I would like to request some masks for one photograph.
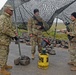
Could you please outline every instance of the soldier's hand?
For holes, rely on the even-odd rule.
[[[16,36],[18,36],[18,34],[19,33],[15,32]]]
[[[16,36],[18,36],[18,32],[16,31],[14,32]]]
[[[60,32],[64,33],[64,30],[60,30]]]
[[[28,35],[31,37],[34,35],[32,34]]]
[[[41,27],[42,26],[38,26],[37,29],[40,29]]]
[[[67,31],[66,34],[72,36],[76,36],[72,33]]]
[[[69,35],[71,33],[67,31],[66,30],[66,34]]]
[[[60,30],[60,32],[64,33],[68,32],[65,30]]]
[[[70,36],[76,36],[72,33],[69,33]]]

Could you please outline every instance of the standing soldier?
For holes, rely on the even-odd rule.
[[[71,70],[74,71],[76,71],[76,12],[74,12],[71,14],[71,18],[72,22],[69,26],[69,32],[67,31],[66,33],[71,36],[69,37],[73,37],[72,38],[70,41],[70,48],[69,49],[71,60],[68,64],[71,65],[72,65],[72,66]]]
[[[31,49],[32,55],[32,59],[34,59],[34,55],[36,50],[36,44],[38,44],[38,52],[40,53],[42,49],[41,43],[42,37],[43,24],[43,20],[42,19],[39,15],[39,10],[38,9],[34,9],[34,15],[28,22],[28,32],[31,40],[32,50]]]
[[[0,69],[1,67],[0,71],[0,75],[10,75],[10,72],[7,71],[7,69],[12,69],[12,66],[9,66],[6,64],[7,62],[9,51],[9,45],[11,41],[11,38],[16,36],[16,34],[15,36],[16,32],[13,26],[12,27],[11,17],[13,14],[13,10],[11,6],[9,5],[5,5],[4,7],[4,11],[2,15],[0,17]]]

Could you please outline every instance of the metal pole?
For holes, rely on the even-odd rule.
[[[54,41],[56,37],[57,26],[58,22],[58,16],[56,19],[55,29],[54,34]]]
[[[18,32],[17,21],[16,23],[17,19],[16,21],[16,15],[15,4],[14,0],[13,1],[14,13],[15,24],[17,33],[18,33]],[[18,42],[19,54],[21,57],[21,51],[20,44],[20,40],[18,38]]]
[[[53,38],[51,46],[53,50],[54,46],[56,37],[56,33],[58,21],[58,16],[56,19],[55,29],[54,34],[54,38]]]

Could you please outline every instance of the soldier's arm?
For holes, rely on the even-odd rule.
[[[74,30],[72,32],[68,32],[69,35],[72,36],[76,36],[76,26],[74,26]],[[71,24],[69,27],[71,28]]]
[[[75,36],[76,34],[76,33],[72,32],[67,32],[67,34],[71,36]]]
[[[2,33],[4,21],[0,15],[0,33]]]
[[[28,29],[28,33],[29,35],[32,34],[32,19],[30,19],[29,18],[27,27]]]
[[[15,28],[11,25],[12,26],[4,25],[4,28],[3,33],[11,37],[15,37],[16,36],[16,32]]]
[[[16,31],[13,27],[12,25],[8,25],[5,20],[6,19],[0,19],[0,27],[1,33],[2,33],[10,37],[15,37],[15,31]]]

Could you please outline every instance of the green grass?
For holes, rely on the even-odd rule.
[[[64,29],[67,27],[62,23],[58,23],[57,28],[57,30]],[[50,29],[51,32],[51,30],[54,31],[55,29],[55,24],[56,26],[55,22]]]
[[[47,37],[54,37],[55,31],[55,25],[57,24],[54,23],[51,28],[47,31],[49,34],[48,36],[46,32],[43,32],[43,35]],[[66,34],[62,33],[56,33],[56,39],[64,39],[62,40],[68,39]],[[66,27],[63,23],[59,23],[57,26],[57,30],[65,29]]]

